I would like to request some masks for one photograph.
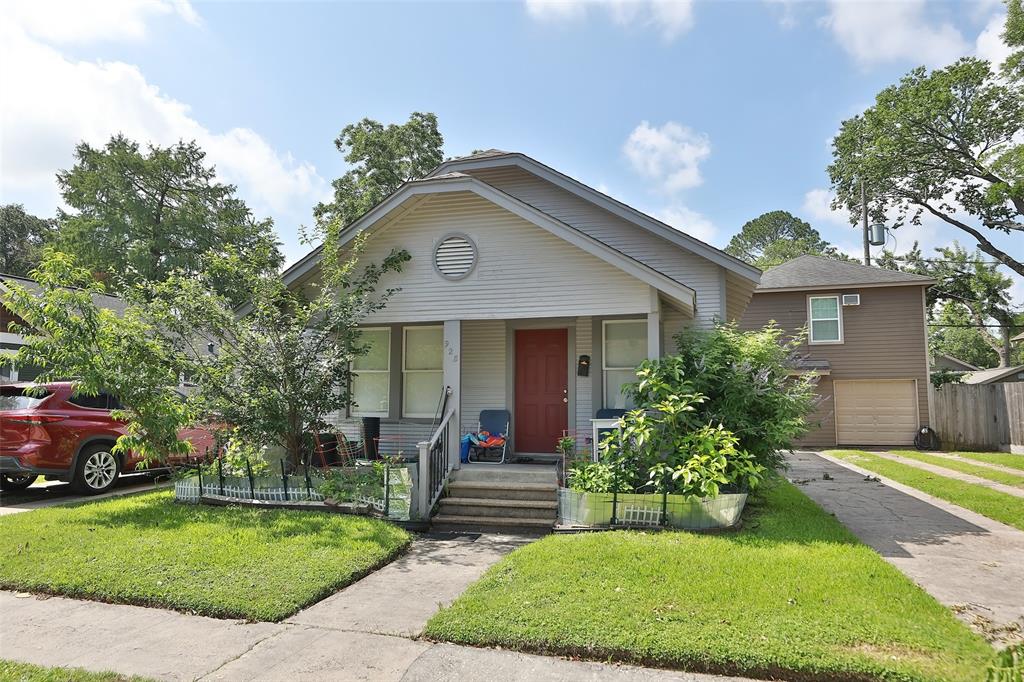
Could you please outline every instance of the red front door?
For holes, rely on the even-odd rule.
[[[515,436],[514,447],[518,453],[555,453],[557,441],[568,427],[568,334],[566,329],[515,330]]]

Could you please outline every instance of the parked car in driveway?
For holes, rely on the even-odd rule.
[[[116,454],[112,450],[119,436],[126,432],[125,423],[112,417],[111,411],[121,407],[116,397],[106,394],[90,396],[75,393],[73,383],[56,382],[43,385],[39,391],[33,383],[19,383],[0,386],[0,489],[8,491],[28,488],[40,475],[52,480],[70,481],[83,494],[97,494],[109,490],[120,474],[138,471],[142,458],[132,454]],[[202,457],[214,444],[214,437],[209,430],[198,427],[181,432],[179,436],[193,444],[191,459]],[[184,461],[176,459],[148,466],[146,470],[159,470]]]

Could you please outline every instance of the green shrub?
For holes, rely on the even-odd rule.
[[[685,420],[692,428],[700,425],[721,424],[738,439],[738,450],[751,453],[758,463],[769,468],[778,468],[782,463],[781,450],[791,449],[793,441],[808,431],[807,417],[816,405],[815,385],[818,377],[808,373],[794,374],[801,338],[784,339],[782,330],[773,324],[757,331],[743,332],[730,323],[711,330],[687,330],[675,336],[679,354],[643,363],[637,371],[638,382],[624,388],[637,406],[655,409],[670,396],[699,395],[703,399],[692,403],[692,412]]]
[[[765,470],[752,455],[739,447],[738,440],[724,425],[699,424],[698,409],[705,399],[700,394],[673,394],[648,367],[637,372],[647,396],[658,395],[658,400],[642,408],[629,411],[620,419],[621,429],[611,433],[599,444],[600,462],[584,464],[570,472],[570,487],[585,492],[630,492],[639,491],[713,497],[723,490],[736,491],[754,488]],[[650,383],[660,383],[660,388],[651,387]]]

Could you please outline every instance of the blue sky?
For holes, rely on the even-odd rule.
[[[115,131],[164,144],[179,138],[196,138],[257,213],[273,217],[290,261],[304,253],[296,231],[345,166],[332,141],[344,125],[366,116],[386,122],[404,121],[412,110],[438,113],[448,156],[491,147],[521,151],[721,247],[750,218],[777,207],[801,215],[842,248],[857,252],[860,236],[828,208],[828,143],[841,121],[868,106],[876,92],[919,63],[938,67],[965,53],[998,58],[1006,52],[998,37],[1004,6],[996,1],[949,3],[912,0],[889,2],[548,2],[541,0],[482,3],[190,2],[186,0],[121,0],[99,3],[40,0],[6,4],[0,12],[0,75],[17,96],[3,98],[0,183],[3,202],[23,202],[33,212],[49,216],[58,204],[52,173],[70,164],[71,147],[78,138],[99,143]],[[928,247],[949,244],[959,233],[932,223],[894,235],[901,252],[917,237]],[[997,243],[1024,258],[1024,245],[1005,237]]]

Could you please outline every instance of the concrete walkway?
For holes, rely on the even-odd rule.
[[[433,643],[417,639],[431,615],[454,599],[500,557],[529,540],[521,537],[487,535],[417,539],[405,557],[281,623],[248,623],[186,615],[164,610],[13,593],[0,591],[0,657],[49,666],[71,666],[133,674],[164,680],[205,680],[253,682],[362,680],[385,681],[426,681],[454,679],[484,682],[499,680],[537,680],[639,682],[670,680],[689,682],[721,682],[732,678],[582,662],[504,651]]]
[[[37,483],[22,491],[4,492],[0,495],[0,516],[14,514],[54,506],[98,500],[114,497],[152,491],[158,489],[172,487],[172,483],[168,481],[154,482],[146,475],[132,475],[119,478],[111,490],[98,495],[83,495],[76,492],[69,483],[59,482],[49,482]]]
[[[1024,636],[1024,532],[938,499],[912,488],[884,478],[877,482],[875,473],[820,453],[798,451],[787,458],[790,465],[788,477],[816,502],[832,513],[859,538],[910,577],[942,603],[954,609],[962,618],[991,638],[1015,639]]]
[[[997,482],[981,477],[910,458],[887,452],[871,451],[871,454],[885,459],[916,468],[938,475],[989,488],[993,490],[1017,497],[1024,498],[1024,489]]]

